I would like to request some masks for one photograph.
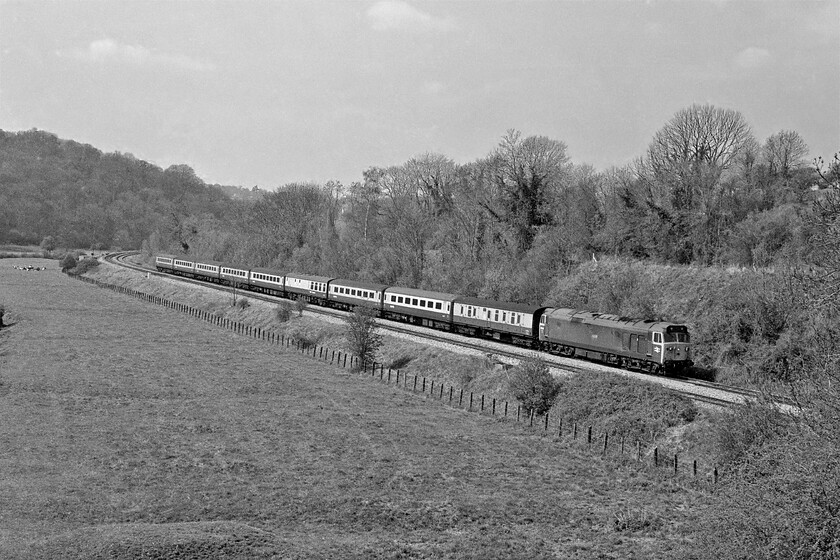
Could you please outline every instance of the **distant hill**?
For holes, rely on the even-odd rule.
[[[128,154],[103,152],[90,145],[62,139],[51,133],[34,129],[20,132],[0,131],[0,243],[37,244],[50,235],[59,247],[137,248],[155,231],[178,226],[187,215],[222,217],[234,197],[231,193],[245,189],[205,184],[188,165],[173,165],[164,169]]]

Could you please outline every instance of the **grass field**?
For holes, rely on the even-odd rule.
[[[0,558],[669,558],[691,547],[690,534],[705,496],[668,478],[611,462],[523,427],[450,407],[361,377],[293,352],[234,334],[195,319],[76,281],[55,270],[23,273],[0,261],[0,304],[5,305],[7,326],[0,336]]]

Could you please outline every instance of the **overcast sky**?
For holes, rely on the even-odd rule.
[[[0,1],[0,129],[9,130],[41,129],[109,151],[129,152],[163,167],[186,162],[207,182],[269,188],[295,181],[359,180],[366,167],[396,165],[425,152],[439,152],[463,164],[487,155],[509,128],[566,142],[572,161],[604,169],[641,157],[654,134],[679,110],[699,102],[742,111],[760,142],[783,128],[798,131],[816,155],[829,159],[840,147],[840,1],[704,1],[630,2],[358,1],[186,2]]]

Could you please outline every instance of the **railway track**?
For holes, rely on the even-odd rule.
[[[387,321],[380,321],[379,326],[391,334],[418,339],[437,345],[449,346],[451,350],[482,355],[491,355],[501,362],[513,365],[523,358],[539,357],[546,361],[556,376],[589,371],[607,372],[658,384],[670,391],[706,405],[727,408],[760,398],[759,391],[727,386],[703,380],[681,377],[665,377],[615,368],[599,364],[559,357],[534,350],[507,345],[487,339],[474,339],[461,335]],[[146,274],[172,279],[172,275],[132,263],[127,259],[137,251],[127,251],[105,255],[105,261]],[[340,319],[346,318],[347,312],[315,306],[308,306],[306,311],[322,316]],[[231,287],[183,277],[176,277],[180,281],[232,293],[236,290]],[[248,298],[273,303],[279,301],[277,297],[247,291]],[[793,409],[793,402],[779,396],[776,400],[781,409]]]

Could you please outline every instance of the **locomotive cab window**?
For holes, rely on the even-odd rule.
[[[656,332],[654,333],[653,334],[653,342],[656,343],[662,343],[662,333]]]

